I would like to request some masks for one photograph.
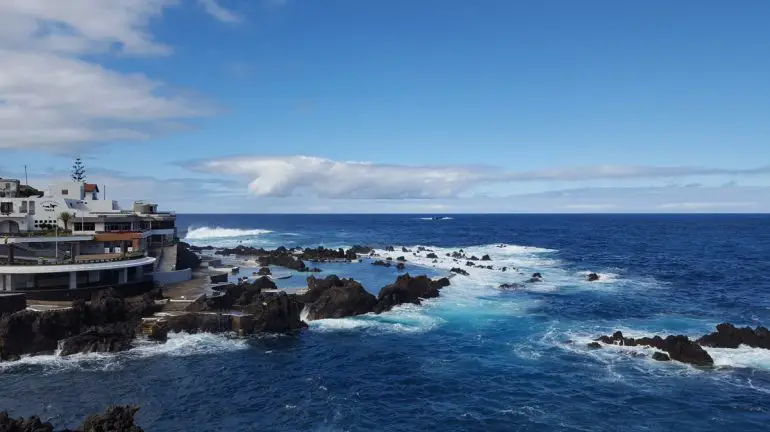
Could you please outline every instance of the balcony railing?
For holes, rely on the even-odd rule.
[[[12,238],[39,237],[64,237],[73,235],[73,230],[68,230],[61,229],[57,231],[55,230],[27,231],[8,233],[4,233],[0,234],[0,239],[7,237]]]
[[[85,264],[91,264],[117,262],[131,260],[146,257],[145,253],[141,252],[133,252],[131,253],[121,254],[120,256],[96,258],[88,258],[84,259],[74,258],[39,258],[36,260],[29,260],[15,259],[12,264],[5,258],[0,259],[0,266],[6,266],[10,265],[17,266],[41,266],[62,265]]]

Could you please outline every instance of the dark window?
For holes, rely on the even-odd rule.
[[[67,189],[63,189],[61,192],[62,195],[68,195],[68,191]]]
[[[0,213],[3,214],[9,214],[13,213],[13,203],[11,202],[2,202],[4,203],[0,203]]]
[[[77,231],[95,231],[95,223],[91,222],[86,222],[82,223],[78,222],[75,222],[74,226],[74,230]]]
[[[29,201],[29,214],[31,215],[35,215],[35,202],[33,201]]]

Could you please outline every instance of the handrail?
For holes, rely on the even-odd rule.
[[[41,266],[62,265],[85,264],[91,264],[115,262],[133,260],[146,257],[144,254],[134,253],[126,256],[115,258],[109,258],[89,260],[60,259],[57,261],[52,262],[48,261],[41,263],[38,261],[32,261],[22,262],[26,260],[14,260],[12,265],[9,260],[5,259],[0,260],[0,266]]]

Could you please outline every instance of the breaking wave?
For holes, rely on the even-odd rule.
[[[217,227],[203,227],[190,229],[184,239],[195,240],[243,237],[254,236],[271,233],[273,231],[261,229],[241,229]]]

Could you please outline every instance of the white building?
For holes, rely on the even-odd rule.
[[[99,200],[100,189],[96,184],[72,182],[59,183],[38,194],[16,180],[0,179],[0,291],[60,289],[71,289],[123,284],[146,280],[147,274],[155,271],[163,261],[168,261],[162,268],[173,271],[175,266],[176,214],[169,212],[158,212],[156,204],[139,201],[135,202],[132,209],[122,210],[117,201]]]

